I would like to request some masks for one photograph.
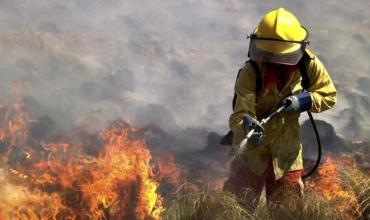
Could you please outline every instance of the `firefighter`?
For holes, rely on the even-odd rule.
[[[336,89],[326,69],[319,59],[306,47],[308,43],[308,31],[300,23],[294,15],[283,8],[279,8],[268,13],[263,17],[258,26],[250,36],[249,54],[250,60],[239,72],[235,86],[235,93],[233,111],[229,119],[229,126],[233,134],[232,146],[237,148],[250,130],[255,129],[255,131],[249,140],[247,149],[240,157],[236,157],[230,164],[230,174],[224,185],[224,190],[233,193],[238,196],[244,195],[243,203],[255,208],[262,192],[265,188],[267,200],[277,202],[289,192],[300,196],[303,192],[302,171],[303,167],[302,150],[299,133],[299,117],[301,112],[308,111],[318,113],[332,108],[336,102]],[[273,118],[262,127],[258,122],[282,105],[288,106],[284,111]],[[304,66],[308,79],[307,89],[302,84],[302,69],[298,67],[300,62],[304,62]]]

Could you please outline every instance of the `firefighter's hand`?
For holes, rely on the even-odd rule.
[[[243,117],[243,121],[244,129],[246,136],[251,130],[255,130],[254,131],[248,140],[248,144],[253,145],[251,146],[256,146],[260,144],[261,144],[265,137],[264,133],[264,129],[258,121],[252,117],[246,114]]]
[[[303,91],[303,92],[296,95],[292,95],[287,97],[283,99],[280,103],[281,106],[286,106],[286,109],[285,107],[284,111],[289,112],[298,112],[298,113],[306,111],[310,109],[312,104],[311,96],[310,96],[309,92],[305,91]]]

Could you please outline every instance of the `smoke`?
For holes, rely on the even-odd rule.
[[[184,141],[183,146],[193,149],[206,144],[208,131],[227,132],[228,117],[231,112],[231,102],[237,70],[242,66],[247,57],[248,41],[245,36],[251,32],[266,11],[281,7],[291,10],[310,31],[311,47],[325,64],[336,84],[339,94],[338,104],[334,109],[318,116],[334,125],[334,129],[343,137],[350,139],[366,139],[370,123],[365,120],[369,112],[368,104],[369,64],[370,47],[368,43],[370,23],[367,11],[370,2],[341,0],[335,2],[309,1],[276,1],[270,2],[231,0],[227,1],[172,1],[168,0],[140,1],[91,0],[47,1],[14,1],[6,0],[0,2],[0,74],[1,78],[0,97],[6,99],[28,98],[37,106],[36,114],[44,116],[42,123],[56,130],[65,129],[88,122],[97,128],[102,127],[109,119],[122,118],[138,125],[154,124],[167,132],[175,134]],[[50,131],[39,132],[40,137]]]

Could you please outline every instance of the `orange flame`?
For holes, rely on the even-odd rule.
[[[22,102],[16,102],[7,115],[5,122],[0,129],[0,145],[6,145],[8,149],[0,154],[4,160],[0,164],[0,192],[2,196],[0,200],[0,219],[139,219],[159,219],[163,209],[161,196],[157,194],[158,184],[151,165],[151,155],[144,142],[136,138],[136,130],[131,128],[123,121],[117,120],[101,133],[101,139],[104,144],[101,148],[101,153],[97,156],[91,156],[86,154],[81,143],[56,142],[52,143],[30,141],[29,126],[30,120],[27,113],[22,112]],[[14,146],[21,147],[24,159],[11,163],[9,158],[14,150]],[[38,147],[39,151],[35,150],[34,145]]]
[[[174,155],[169,153],[165,154],[162,154],[159,159],[158,164],[159,173],[162,180],[163,179],[167,179],[176,189],[182,184],[183,180],[183,172],[180,167],[176,164],[176,159]]]
[[[102,133],[103,140],[107,142],[101,155],[94,162],[94,169],[91,170],[92,182],[85,183],[80,187],[85,197],[90,202],[91,212],[100,217],[102,215],[100,207],[102,204],[104,208],[112,207],[119,210],[127,206],[130,201],[129,195],[134,196],[136,205],[133,209],[134,215],[137,219],[144,219],[149,216],[158,220],[160,214],[163,210],[161,206],[161,198],[156,193],[158,184],[152,180],[153,174],[149,162],[151,158],[150,153],[142,141],[130,141],[128,135],[128,130],[122,129],[123,121],[118,121],[114,128],[107,130]],[[115,212],[113,215],[114,219],[121,219],[128,218],[127,213]]]
[[[339,158],[335,159],[332,157],[328,157],[324,163],[320,167],[318,177],[317,179],[313,180],[312,179],[306,182],[306,186],[322,194],[326,200],[334,202],[338,210],[345,216],[349,219],[353,212],[359,209],[359,205],[353,192],[347,190],[342,186],[340,178],[340,168],[345,166],[350,167],[354,167],[355,163],[351,157],[347,155],[344,155]]]

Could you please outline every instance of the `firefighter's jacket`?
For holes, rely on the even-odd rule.
[[[285,172],[296,170],[303,169],[302,150],[302,146],[300,141],[299,124],[299,113],[294,113],[282,112],[271,119],[268,123],[264,125],[266,138],[259,146],[252,148],[248,147],[246,151],[242,156],[243,160],[248,168],[258,175],[262,175],[267,167],[269,160],[272,160],[276,179],[281,178]],[[275,110],[282,99],[292,94],[297,94],[303,90],[301,83],[302,77],[298,70],[292,74],[282,90],[280,91],[275,87],[267,93],[263,94],[264,87],[256,95],[256,74],[252,65],[247,63],[241,70],[235,85],[236,100],[234,110],[229,119],[229,127],[234,132],[233,147],[238,146],[245,135],[242,119],[245,113],[260,120],[268,115]],[[324,111],[333,107],[336,102],[336,90],[332,81],[326,69],[317,57],[311,52],[306,50],[310,58],[306,65],[306,69],[310,84],[308,90],[312,100],[312,106],[310,111],[316,113]]]

